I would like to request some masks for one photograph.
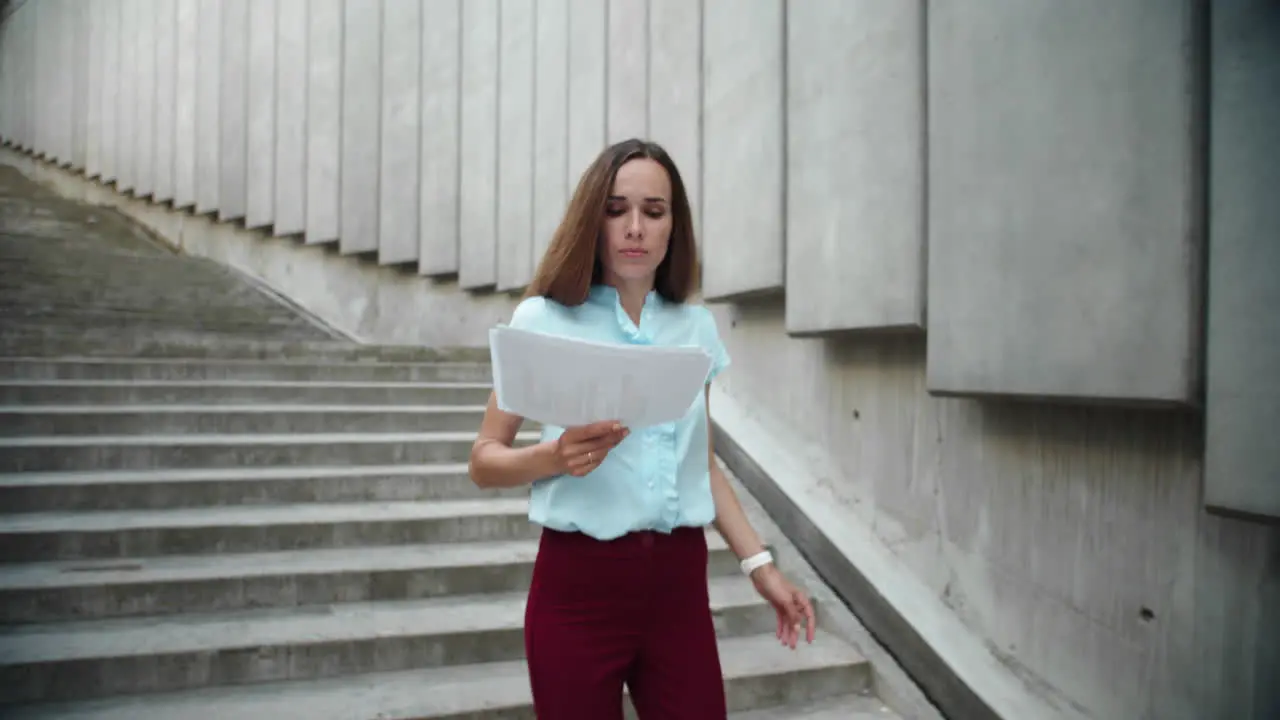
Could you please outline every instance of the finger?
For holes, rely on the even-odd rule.
[[[571,458],[570,462],[571,466],[575,460],[587,462],[589,453],[592,460],[602,459],[620,440],[610,436],[606,437],[569,445],[565,450],[565,454]]]
[[[776,613],[777,617],[776,638],[781,642],[785,642],[783,641],[786,624],[786,616],[784,611],[778,610]]]
[[[578,443],[600,437],[621,429],[620,423],[615,420],[607,420],[568,429],[563,434],[569,436],[570,443]]]
[[[806,636],[807,642],[811,644],[815,640],[816,626],[816,615],[814,611],[810,600],[804,592],[798,591],[798,600],[801,607],[801,611],[805,619],[807,630]]]

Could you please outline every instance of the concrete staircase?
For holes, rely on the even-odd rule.
[[[504,719],[533,717],[523,658],[523,604],[536,549],[537,528],[527,523],[525,491],[482,492],[469,483],[465,463],[490,387],[483,352],[359,346],[339,338],[227,270],[164,251],[107,211],[70,204],[0,172],[0,303],[5,308],[0,336],[0,716],[11,719],[175,720],[311,720]],[[735,719],[887,717],[870,691],[871,669],[856,651],[830,634],[796,653],[777,646],[771,612],[741,575],[724,543],[712,533],[711,596],[722,648],[726,689]]]

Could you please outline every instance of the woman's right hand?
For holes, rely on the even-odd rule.
[[[616,421],[602,421],[595,423],[566,429],[556,442],[556,456],[561,473],[579,477],[586,475],[598,467],[611,449],[615,447],[629,434],[629,430]]]

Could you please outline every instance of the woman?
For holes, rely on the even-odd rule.
[[[525,641],[536,714],[545,720],[609,720],[622,718],[622,690],[625,683],[641,718],[648,720],[713,720],[726,717],[722,678],[708,597],[705,525],[713,523],[777,615],[779,640],[794,649],[803,628],[812,643],[815,626],[810,600],[777,570],[715,461],[708,431],[707,395],[703,393],[679,422],[631,430],[610,420],[576,428],[543,428],[541,444],[515,449],[511,446],[524,418],[500,411],[491,395],[470,460],[470,476],[480,487],[495,488],[532,484],[529,516],[543,529],[526,610]],[[583,176],[525,298],[514,312],[510,326],[581,339],[644,345],[700,345],[713,359],[707,383],[730,362],[708,309],[687,303],[697,280],[697,254],[687,193],[673,161],[659,145],[630,139],[606,149]]]

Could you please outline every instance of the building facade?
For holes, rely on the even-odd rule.
[[[869,583],[942,608],[1005,671],[1054,701],[1097,719],[1260,718],[1280,710],[1280,430],[1280,282],[1280,7],[1265,0],[990,0],[972,4],[881,0],[28,0],[8,3],[0,33],[0,131],[11,163],[31,154],[61,190],[117,206],[174,243],[248,271],[336,326],[366,341],[479,346],[526,286],[582,170],[607,143],[635,136],[658,140],[674,155],[692,195],[703,258],[703,292],[734,360],[712,412],[726,433],[749,421],[798,461],[795,475],[772,477],[829,537],[859,529],[888,563]],[[919,622],[916,629],[936,648],[951,644]]]

